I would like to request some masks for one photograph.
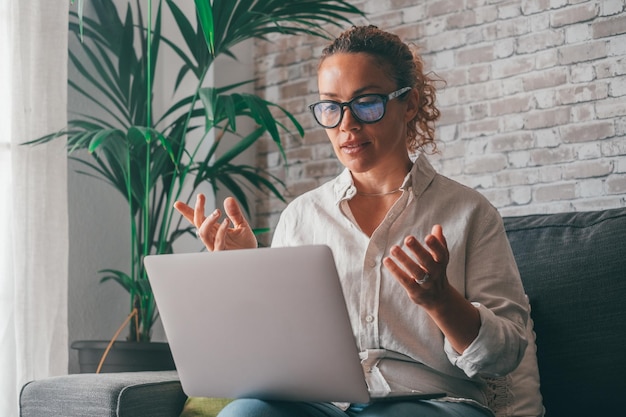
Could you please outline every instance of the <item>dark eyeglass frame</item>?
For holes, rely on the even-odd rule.
[[[323,100],[310,104],[309,108],[316,122],[321,126],[327,129],[331,129],[337,127],[342,121],[345,113],[344,108],[348,107],[353,117],[361,123],[368,124],[378,123],[386,115],[386,106],[389,101],[394,99],[403,95],[412,89],[411,87],[404,87],[389,94],[375,94],[377,93],[364,94],[353,98],[346,102],[339,102],[332,100]],[[361,119],[356,113],[352,106],[355,101],[362,99],[368,97],[376,97],[382,99],[383,110],[381,116],[374,120],[369,120],[369,121]],[[318,119],[315,111],[315,107],[320,104],[325,104],[323,103],[334,104],[340,107],[339,119],[334,125],[324,125]]]

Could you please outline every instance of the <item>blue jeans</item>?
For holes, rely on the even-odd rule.
[[[218,417],[492,417],[490,413],[467,404],[432,401],[396,402],[378,403],[362,406],[354,406],[344,412],[330,403],[317,403],[266,401],[254,399],[238,399],[229,404],[219,413]]]

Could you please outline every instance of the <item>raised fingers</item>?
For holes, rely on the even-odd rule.
[[[248,223],[243,214],[240,207],[236,201],[233,197],[227,197],[224,201],[224,207],[226,214],[231,221],[235,228],[244,227],[249,227]]]
[[[442,229],[441,225],[434,225],[431,231],[431,234],[426,237],[425,240],[426,245],[429,247],[431,256],[436,263],[443,264],[447,265],[449,258],[449,253],[446,240]]]
[[[205,202],[206,200],[204,194],[198,194],[195,205],[193,224],[199,229],[204,221],[206,217],[204,212],[205,208]]]
[[[174,207],[189,223],[194,224],[194,209],[188,205],[181,201],[177,201],[174,203]]]

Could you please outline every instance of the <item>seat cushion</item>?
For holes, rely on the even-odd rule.
[[[602,211],[568,213],[505,218],[505,225],[531,305],[537,339],[537,352],[544,403],[548,416],[601,415],[600,411],[621,408],[626,357],[623,353],[626,339],[626,208]]]
[[[189,397],[186,402],[180,417],[215,417],[226,405],[232,401],[232,399],[213,398],[193,397]]]
[[[178,417],[186,399],[175,371],[166,372],[142,372],[91,374],[78,374],[44,379],[30,382],[23,387],[20,398],[20,417],[27,417],[113,417]]]

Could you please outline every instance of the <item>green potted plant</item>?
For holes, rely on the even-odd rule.
[[[254,94],[237,93],[236,89],[255,80],[246,80],[220,88],[204,85],[205,77],[218,56],[223,55],[235,58],[233,47],[249,39],[267,40],[267,36],[275,33],[291,35],[305,34],[326,37],[324,26],[350,23],[346,15],[363,13],[344,0],[195,0],[196,20],[190,20],[172,0],[155,0],[156,12],[151,1],[136,2],[135,13],[130,3],[119,13],[113,0],[99,0],[91,3],[96,14],[92,17],[82,16],[82,1],[77,14],[73,12],[69,30],[81,39],[84,56],[78,57],[70,51],[70,61],[80,75],[79,80],[68,79],[69,87],[91,102],[97,111],[70,116],[67,128],[34,140],[31,144],[43,143],[61,137],[67,137],[68,153],[87,149],[90,159],[75,158],[85,169],[82,173],[104,180],[122,195],[128,203],[131,245],[128,271],[105,269],[101,281],[114,280],[126,289],[130,296],[129,334],[127,340],[137,342],[150,341],[152,327],[159,316],[142,261],[146,255],[172,252],[173,243],[184,234],[191,233],[191,228],[182,224],[171,208],[175,200],[189,200],[202,183],[209,182],[215,192],[222,187],[236,197],[244,209],[249,210],[245,189],[254,189],[269,192],[281,199],[280,181],[257,167],[235,163],[233,159],[268,134],[284,156],[280,135],[294,129],[301,137],[305,131],[287,110]],[[176,94],[184,78],[192,77],[196,86],[194,90],[174,102],[160,115],[153,112],[153,81],[160,51],[163,46],[170,48],[178,59],[180,67],[174,89]],[[162,35],[162,14],[169,11],[185,44],[179,45]],[[237,127],[242,118],[252,119],[256,127],[251,133],[240,134]],[[227,149],[220,149],[224,141],[220,140],[225,133],[237,136],[238,140]],[[288,128],[281,120],[289,120],[293,126]]]

